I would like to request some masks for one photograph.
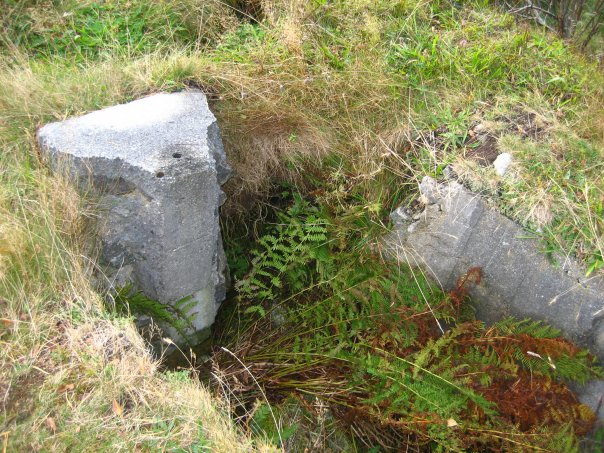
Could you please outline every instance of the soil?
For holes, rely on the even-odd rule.
[[[40,387],[44,383],[45,377],[42,372],[32,367],[29,372],[22,375],[14,382],[10,386],[10,383],[4,383],[0,385],[0,390],[5,397],[3,402],[0,407],[7,416],[7,420],[5,420],[5,425],[10,420],[16,420],[16,424],[28,418],[35,407],[35,400],[36,392],[32,390]]]
[[[485,167],[491,165],[496,159],[499,153],[497,144],[497,140],[493,135],[488,135],[485,137],[477,140],[478,145],[474,147],[470,143],[465,154],[465,158],[476,161],[479,165]]]
[[[537,117],[535,113],[519,110],[508,116],[500,116],[495,120],[504,122],[507,126],[506,130],[515,134],[517,134],[523,137],[538,141],[544,137],[547,133],[547,129],[542,125],[538,124]]]

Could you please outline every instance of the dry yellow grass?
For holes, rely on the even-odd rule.
[[[453,129],[459,111],[471,110],[483,117],[524,107],[536,112],[559,139],[545,143],[575,152],[569,141],[582,139],[600,147],[604,142],[601,91],[595,69],[546,35],[519,28],[511,18],[483,8],[445,11],[437,21],[430,1],[359,0],[318,5],[302,0],[266,0],[250,4],[263,6],[264,18],[259,25],[244,24],[220,9],[206,9],[207,2],[190,0],[187,18],[200,29],[212,22],[218,31],[204,38],[219,44],[207,52],[200,40],[188,48],[166,45],[160,51],[132,57],[111,47],[105,57],[91,62],[59,57],[34,59],[15,46],[0,61],[0,404],[4,407],[0,440],[13,449],[65,450],[102,449],[166,448],[172,442],[184,446],[204,440],[216,451],[246,451],[259,446],[238,432],[220,407],[198,383],[160,372],[130,323],[105,312],[100,296],[91,285],[96,256],[91,234],[96,213],[66,182],[48,173],[36,150],[34,136],[36,126],[164,90],[200,87],[209,93],[223,131],[228,156],[236,174],[227,187],[231,212],[246,208],[267,193],[275,178],[302,184],[307,168],[315,169],[327,155],[336,163],[328,174],[343,190],[327,196],[348,197],[353,185],[377,221],[399,200],[397,190],[415,185],[418,172],[437,175],[446,162],[458,161],[459,148],[447,153],[431,148],[424,136],[433,128]],[[560,244],[560,249],[602,253],[602,222],[595,209],[602,200],[602,181],[588,175],[589,188],[577,199],[554,195],[547,181],[559,181],[564,161],[548,161],[538,170],[528,168],[529,158],[515,164],[502,209],[518,219],[547,228],[554,213],[578,231],[576,244]],[[491,173],[472,166],[466,177],[478,188],[496,195],[500,183]],[[520,148],[512,140],[509,147],[520,156],[551,156],[542,149]],[[64,20],[54,14],[33,17],[42,32],[44,20]],[[580,101],[568,104],[561,98],[566,89]],[[566,72],[570,65],[580,68],[580,77]],[[501,64],[504,76],[489,71]],[[491,98],[494,92],[508,101]]]
[[[225,452],[270,451],[262,442],[254,442],[235,427],[220,399],[185,374],[163,373],[130,320],[117,318],[106,311],[100,296],[91,285],[95,271],[93,231],[95,211],[65,180],[50,174],[38,156],[34,135],[36,125],[127,99],[148,91],[152,83],[145,77],[145,61],[134,69],[117,63],[77,70],[52,65],[40,66],[19,58],[16,63],[0,67],[0,145],[2,149],[0,160],[0,406],[0,447],[8,451],[38,450],[45,451],[130,451],[134,449],[203,448]]]

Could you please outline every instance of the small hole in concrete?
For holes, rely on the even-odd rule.
[[[160,171],[161,172],[156,173],[156,177],[159,178],[161,178],[165,176],[165,173]]]
[[[171,155],[175,158],[181,158],[182,156],[182,154],[178,152],[176,152]]]

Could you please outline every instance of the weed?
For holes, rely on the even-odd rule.
[[[535,341],[544,350],[518,364],[507,362],[500,381],[490,380],[484,370],[465,377],[459,364],[438,361],[461,352],[431,335],[436,321],[429,315],[405,318],[425,303],[398,269],[375,270],[366,251],[386,223],[388,210],[406,200],[421,171],[436,176],[448,162],[467,166],[468,128],[493,123],[496,146],[516,154],[509,178],[500,181],[485,166],[465,176],[469,184],[485,186],[501,210],[545,234],[552,249],[578,255],[593,273],[602,273],[601,179],[597,162],[602,150],[602,77],[594,57],[581,55],[546,31],[516,23],[513,16],[496,12],[488,2],[358,0],[352,1],[151,2],[114,0],[102,2],[6,0],[0,13],[0,147],[0,306],[1,316],[0,393],[23,404],[4,406],[1,420],[8,449],[56,450],[174,448],[208,444],[218,451],[250,451],[253,442],[235,432],[206,391],[194,383],[163,377],[130,324],[110,317],[89,282],[95,255],[88,224],[97,214],[65,181],[48,174],[36,151],[33,132],[38,125],[160,91],[200,87],[210,95],[235,175],[227,187],[229,198],[224,213],[263,212],[263,199],[276,181],[287,181],[303,193],[312,191],[328,212],[314,211],[330,240],[310,242],[302,263],[315,264],[317,258],[334,263],[333,280],[304,267],[287,269],[282,288],[270,284],[269,276],[260,276],[274,296],[271,302],[248,301],[266,311],[263,321],[276,323],[273,309],[297,280],[306,286],[296,297],[297,309],[286,316],[304,321],[300,326],[288,324],[290,336],[274,335],[276,352],[265,355],[251,351],[245,362],[271,385],[310,394],[321,388],[318,400],[335,408],[334,414],[362,433],[382,433],[387,444],[403,431],[414,443],[484,442],[494,434],[489,427],[464,427],[462,401],[484,411],[490,405],[479,399],[479,389],[495,397],[512,376],[524,382],[529,364],[537,369],[538,396],[555,395],[570,412],[549,414],[554,431],[544,435],[529,417],[530,433],[511,431],[498,447],[513,449],[537,439],[569,452],[576,440],[570,428],[561,428],[560,420],[588,421],[556,382],[546,388],[547,348],[564,352],[563,342]],[[383,395],[394,381],[417,407],[437,405],[455,411],[460,428],[425,428],[427,417],[405,425],[403,401],[369,400],[377,387]],[[402,353],[393,358],[389,347],[411,348],[413,342],[426,347],[431,338],[430,354],[422,356],[423,368],[465,389],[469,381],[478,387],[462,392],[410,364],[415,358]],[[487,331],[459,322],[457,332],[475,349]],[[548,121],[536,129],[516,127],[531,110]],[[334,256],[311,257],[319,243],[326,245]],[[446,147],[429,140],[430,130],[442,132]],[[362,411],[358,418],[345,403],[350,397]],[[434,389],[443,389],[450,401],[435,401]],[[434,305],[439,316],[451,316],[446,305]],[[425,285],[422,290],[437,302],[442,297]],[[236,270],[242,278],[249,269],[247,259]],[[356,394],[350,386],[352,375],[361,386]],[[315,182],[323,179],[334,183],[328,190]],[[377,432],[375,420],[386,421],[387,427]],[[123,411],[120,417],[112,411],[113,400]],[[232,381],[233,391],[247,383]],[[464,434],[448,441],[449,432]],[[309,316],[318,304],[317,320]],[[394,325],[409,326],[400,333]]]
[[[177,301],[172,305],[163,304],[144,295],[141,291],[137,291],[131,283],[124,287],[116,289],[115,294],[111,296],[112,303],[112,307],[119,315],[126,316],[134,315],[139,316],[149,316],[155,321],[171,327],[185,340],[190,337],[190,332],[195,330],[191,320],[190,311],[194,308],[196,301],[190,296],[181,299]]]
[[[83,61],[100,57],[109,58],[114,54],[126,54],[129,58],[147,53],[168,49],[172,46],[182,46],[194,44],[200,46],[208,44],[234,23],[234,19],[230,21],[225,10],[216,4],[191,1],[179,5],[159,2],[143,3],[115,0],[104,2],[78,2],[70,1],[60,2],[58,8],[34,2],[10,0],[1,17],[5,31],[0,47],[10,48],[16,46],[25,49],[34,57],[47,58],[58,55]],[[190,20],[194,12],[201,22],[195,23]],[[46,13],[42,9],[47,6]]]
[[[295,292],[315,283],[309,279],[316,273],[323,279],[329,272],[328,248],[326,244],[328,222],[321,217],[319,211],[302,198],[300,194],[294,194],[294,204],[284,213],[278,215],[278,223],[270,227],[270,233],[262,236],[258,241],[259,249],[252,252],[253,256],[250,272],[241,280],[237,282],[236,287],[241,297],[258,302],[273,301],[277,295],[277,291],[282,290],[286,284],[289,290]]]
[[[221,353],[214,355],[214,373],[236,393],[238,402],[246,408],[256,398],[258,384],[263,388],[262,396],[273,395],[273,403],[290,394],[311,396],[327,403],[334,414],[367,444],[377,444],[387,449],[401,449],[408,443],[417,446],[427,442],[444,449],[508,448],[512,445],[567,451],[551,444],[562,435],[573,437],[588,432],[595,418],[590,409],[577,403],[565,382],[582,382],[604,374],[593,357],[560,337],[560,332],[540,322],[506,319],[489,328],[474,320],[469,310],[461,310],[468,284],[480,282],[480,270],[475,267],[459,278],[457,287],[448,298],[409,271],[383,262],[363,250],[356,250],[353,241],[342,247],[333,235],[355,227],[355,221],[350,219],[335,230],[331,222],[324,221],[327,228],[321,240],[328,248],[318,269],[308,266],[308,260],[291,260],[287,273],[296,276],[301,272],[315,274],[303,287],[275,285],[261,316],[231,326],[234,352],[240,359],[236,362]],[[327,207],[318,209],[297,199],[287,210],[289,223],[304,223],[309,216],[327,212]],[[288,243],[288,251],[295,250],[287,229],[271,231],[272,244]],[[572,452],[578,444],[575,438],[567,444]],[[246,300],[252,298],[249,287],[244,287]],[[255,289],[261,301],[264,289],[259,286]],[[544,401],[538,410],[529,401]],[[451,326],[444,334],[438,327],[442,324]],[[511,382],[521,383],[510,392]],[[493,438],[485,426],[497,433]],[[258,243],[267,243],[264,235]]]

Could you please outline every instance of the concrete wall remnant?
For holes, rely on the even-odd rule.
[[[401,206],[390,215],[395,228],[384,239],[386,254],[402,262],[421,268],[446,291],[453,289],[461,277],[473,267],[479,267],[483,274],[479,285],[470,285],[469,292],[475,306],[477,318],[489,324],[509,316],[542,320],[559,329],[573,342],[590,349],[604,364],[604,279],[602,275],[586,277],[577,264],[568,258],[556,266],[540,251],[539,242],[519,225],[489,207],[480,196],[469,191],[456,181],[438,182],[426,175],[420,183],[420,201],[425,208],[421,214],[411,215]],[[593,391],[601,392],[604,387],[603,380],[587,385],[580,395],[586,403],[592,403],[604,395],[594,395]]]
[[[103,261],[112,268],[130,271],[130,280],[147,296],[164,304],[172,305],[192,295],[194,304],[187,314],[186,331],[187,341],[194,343],[206,334],[226,293],[227,268],[219,226],[218,210],[225,197],[220,187],[230,175],[216,119],[209,109],[205,95],[197,91],[167,94],[160,93],[125,104],[114,106],[64,121],[47,124],[38,131],[38,142],[54,170],[65,172],[81,187],[92,187],[99,195],[104,214],[100,227]],[[177,343],[185,339],[171,326],[162,326]]]

